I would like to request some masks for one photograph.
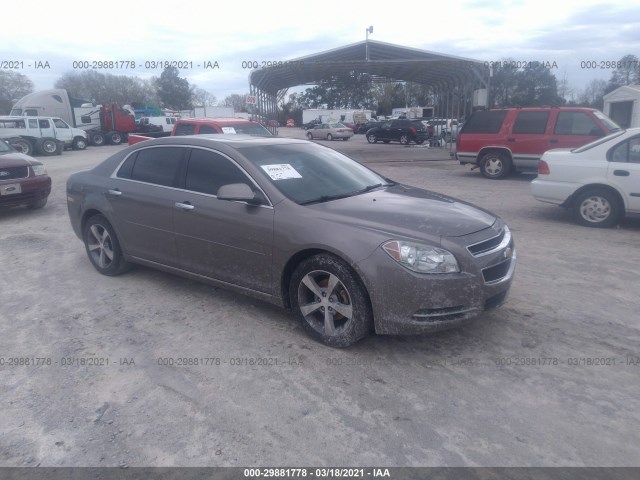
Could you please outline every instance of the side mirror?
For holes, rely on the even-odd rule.
[[[236,183],[234,184],[229,184],[221,186],[218,190],[217,194],[217,198],[221,200],[236,201],[243,201],[253,205],[258,205],[263,203],[263,197],[261,193],[254,192],[249,185],[242,183]]]

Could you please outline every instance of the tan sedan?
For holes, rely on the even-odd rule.
[[[325,139],[329,140],[338,139],[347,140],[353,136],[353,130],[340,123],[333,123],[329,124],[323,123],[317,125],[312,129],[308,130],[307,135],[308,140],[319,139]]]

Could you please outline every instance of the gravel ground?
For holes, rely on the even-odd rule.
[[[428,336],[408,337],[372,336],[346,350],[335,350],[311,341],[287,311],[223,290],[142,267],[115,279],[99,275],[87,260],[83,245],[71,231],[66,209],[65,183],[69,173],[93,166],[121,147],[92,148],[55,157],[41,157],[55,183],[48,205],[41,210],[14,209],[0,212],[0,466],[249,466],[307,465],[342,466],[638,466],[640,374],[640,343],[638,309],[640,220],[627,220],[620,228],[605,230],[577,227],[565,210],[535,201],[528,192],[531,176],[523,175],[492,182],[450,159],[446,149],[367,144],[362,135],[347,142],[319,142],[344,151],[388,177],[471,201],[502,216],[514,232],[519,262],[508,302],[463,328]],[[300,129],[281,129],[281,136],[303,136]]]

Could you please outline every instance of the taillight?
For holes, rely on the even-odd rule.
[[[417,131],[416,128],[412,127],[409,128],[411,134],[415,135]]]
[[[542,174],[546,175],[550,175],[550,171],[549,166],[546,161],[542,160],[539,160],[538,167],[538,174],[542,175]]]

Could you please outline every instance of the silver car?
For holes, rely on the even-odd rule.
[[[511,284],[517,257],[510,232],[501,219],[484,210],[440,194],[393,182],[334,150],[305,140],[227,135],[167,137],[143,142],[116,153],[93,169],[70,175],[67,185],[68,210],[73,229],[85,245],[86,252],[94,267],[104,275],[119,275],[136,263],[231,289],[292,309],[306,330],[319,341],[341,348],[353,344],[373,330],[381,334],[422,333],[453,327],[503,303]]]
[[[318,139],[325,139],[329,140],[338,139],[347,140],[353,136],[354,134],[352,129],[340,123],[333,123],[329,124],[325,123],[317,124],[313,129],[308,130],[306,135],[309,140]]]

